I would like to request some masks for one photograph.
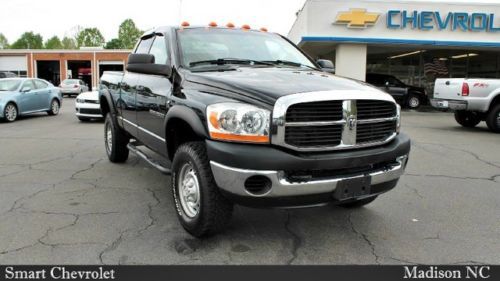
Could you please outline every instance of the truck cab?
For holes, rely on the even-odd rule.
[[[129,57],[125,73],[105,73],[101,79],[100,92],[101,109],[106,119],[104,127],[104,142],[110,162],[126,162],[130,150],[166,174],[171,174],[171,180],[165,183],[172,191],[179,221],[188,232],[198,238],[220,232],[229,223],[234,203],[255,207],[297,207],[335,204],[345,207],[361,207],[395,187],[406,166],[410,150],[410,139],[400,131],[400,108],[390,95],[362,82],[335,76],[322,69],[320,65],[331,65],[322,61],[319,65],[283,36],[262,30],[252,30],[247,27],[195,27],[183,26],[158,28],[143,35]],[[141,147],[154,151],[155,156],[147,155]]]

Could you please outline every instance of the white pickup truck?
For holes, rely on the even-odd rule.
[[[432,106],[439,109],[450,109],[455,110],[455,118],[458,123],[465,127],[474,127],[482,121],[486,121],[488,128],[495,133],[500,133],[500,79],[476,79],[454,78],[441,78],[436,80],[434,90],[434,97],[431,101]]]

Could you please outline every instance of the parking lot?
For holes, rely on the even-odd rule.
[[[102,122],[82,123],[74,117],[74,99],[65,99],[60,116],[51,117],[41,114],[23,118],[13,123],[0,123],[0,264],[7,264],[285,264],[382,264],[423,263],[427,264],[500,263],[500,135],[491,134],[483,123],[476,129],[465,129],[456,124],[451,113],[407,111],[403,113],[403,131],[411,136],[413,143],[408,169],[396,188],[364,208],[352,210],[329,206],[318,208],[285,210],[236,207],[231,225],[225,233],[205,240],[194,239],[185,232],[177,221],[169,185],[170,178],[161,174],[133,155],[125,164],[112,164],[105,158]]]

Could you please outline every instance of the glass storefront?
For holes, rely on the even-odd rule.
[[[414,50],[387,52],[383,52],[378,49],[371,51],[369,46],[367,61],[367,73],[374,73],[389,74],[395,76],[407,84],[416,86],[425,87],[428,93],[432,93],[436,78],[460,78],[464,77],[469,78],[500,78],[500,52],[468,50]]]

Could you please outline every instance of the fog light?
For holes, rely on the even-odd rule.
[[[250,194],[257,195],[262,195],[266,193],[271,189],[272,185],[272,183],[270,179],[264,176],[258,175],[257,175],[249,177],[244,184],[245,188]]]

